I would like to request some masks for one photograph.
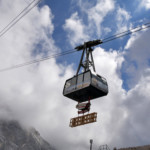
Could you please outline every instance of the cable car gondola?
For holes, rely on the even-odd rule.
[[[73,127],[86,124],[89,123],[96,122],[97,114],[98,113],[92,113],[84,116],[84,113],[86,113],[90,111],[90,107],[91,105],[90,100],[104,96],[108,94],[108,86],[107,82],[105,78],[97,74],[96,74],[93,56],[92,53],[93,50],[92,47],[102,43],[102,41],[100,40],[97,40],[93,41],[86,42],[82,45],[81,45],[75,48],[78,51],[83,50],[79,65],[77,70],[76,75],[71,78],[67,80],[66,80],[63,91],[63,95],[73,100],[78,102],[77,106],[76,107],[78,110],[78,115],[81,114],[83,114],[83,116],[81,117],[72,118],[70,121],[70,127]],[[93,69],[93,71],[91,71],[90,67],[94,68]],[[82,71],[81,69],[82,67]]]
[[[93,49],[91,47],[102,43],[102,41],[100,40],[97,40],[93,41],[85,42],[84,45],[81,45],[75,48],[75,49],[79,50],[78,51],[83,49],[83,50],[79,66],[77,72],[75,76],[67,80],[66,79],[65,85],[63,91],[63,95],[71,99],[81,103],[82,102],[88,101],[90,97],[90,100],[104,96],[108,94],[108,87],[107,82],[105,78],[95,73],[95,69],[94,62],[92,54]],[[79,74],[81,67],[84,69],[82,73]],[[90,69],[90,67],[93,67],[93,73]],[[84,53],[85,55],[85,61],[83,61]],[[91,55],[91,59],[89,58]]]
[[[67,80],[64,87],[63,94],[65,96],[69,98],[78,102],[84,102],[89,100],[90,97],[91,101],[93,99],[107,95],[108,91],[108,87],[107,82],[105,78],[97,74],[92,73],[91,70],[87,70],[89,71],[84,72],[73,77]]]

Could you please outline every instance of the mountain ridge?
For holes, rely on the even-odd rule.
[[[50,144],[41,137],[38,131],[33,128],[30,128],[26,129],[19,124],[19,122],[13,120],[9,121],[4,120],[0,120],[0,150],[56,150]]]

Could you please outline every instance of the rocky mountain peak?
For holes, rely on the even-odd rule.
[[[38,131],[37,131],[33,128],[28,129],[28,130],[24,128],[16,121],[8,121],[0,120],[0,150],[55,150],[52,146],[41,137]]]

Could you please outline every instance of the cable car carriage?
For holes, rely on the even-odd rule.
[[[67,80],[66,80],[63,91],[63,95],[69,98],[78,102],[78,104],[75,108],[79,109],[78,114],[85,113],[83,112],[88,112],[90,109],[90,100],[104,96],[108,94],[108,86],[107,82],[105,78],[95,73],[95,67],[92,53],[93,49],[91,47],[95,46],[102,43],[102,41],[100,40],[97,40],[93,41],[85,42],[84,44],[77,47],[74,49],[77,49],[77,51],[83,50],[79,65],[75,76]],[[93,71],[90,70],[90,67],[94,68],[93,69]],[[88,103],[82,103],[85,102],[88,101]],[[82,67],[82,71],[81,69]]]
[[[105,78],[99,75],[92,73],[91,70],[89,70],[87,71],[82,73],[71,78],[66,81],[63,92],[63,95],[69,98],[81,103],[82,102],[88,101],[90,97],[90,100],[107,95],[108,91],[108,87],[107,82]]]

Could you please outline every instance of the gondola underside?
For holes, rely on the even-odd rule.
[[[94,99],[100,97],[107,95],[108,91],[105,91],[101,90],[90,84],[90,85],[84,88],[72,91],[72,92],[65,94],[63,95],[78,102],[83,102]]]

